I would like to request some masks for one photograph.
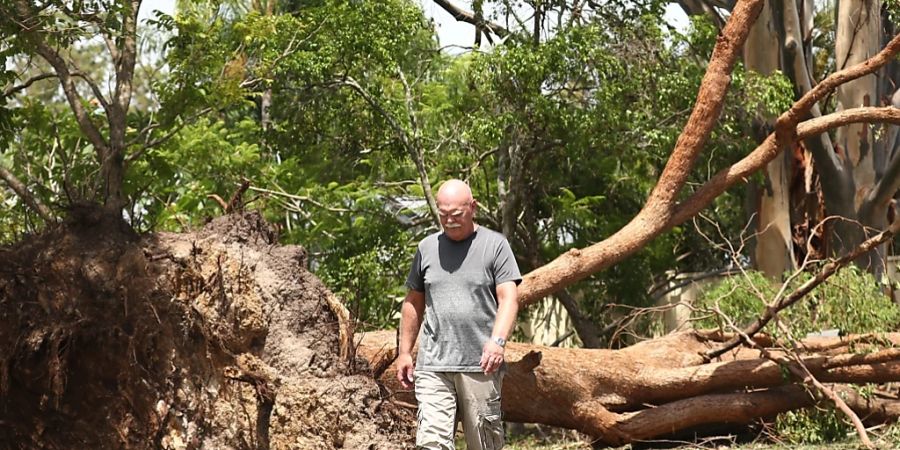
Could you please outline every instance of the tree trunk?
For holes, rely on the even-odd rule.
[[[867,232],[866,227],[884,228],[887,218],[883,210],[873,211],[865,205],[865,200],[877,184],[875,168],[874,127],[869,124],[855,124],[837,129],[836,135],[836,149],[843,158],[843,162],[852,176],[852,183],[848,186],[852,200],[852,209],[857,213],[836,223],[832,237],[832,247],[837,254],[861,242]],[[835,61],[838,70],[851,66],[865,60],[878,52],[881,41],[881,0],[840,0],[837,4],[837,16],[835,44]],[[876,74],[870,74],[844,84],[837,89],[835,95],[838,111],[861,106],[878,105],[878,78]],[[884,271],[884,246],[861,260],[859,264],[879,275]]]
[[[502,406],[505,420],[553,425],[577,430],[589,434],[604,444],[617,446],[641,440],[656,438],[698,427],[720,424],[742,425],[783,412],[815,404],[817,400],[796,380],[785,376],[786,369],[779,364],[761,357],[759,351],[743,349],[714,362],[704,364],[700,354],[725,339],[716,333],[684,332],[645,342],[621,350],[569,349],[509,343],[506,352],[508,371],[503,383]],[[851,352],[850,342],[861,345],[872,337],[859,336],[840,339],[805,340],[808,351],[802,361],[820,381],[832,383],[880,383],[900,380],[900,352],[890,350],[868,354],[868,359]],[[376,367],[384,367],[395,357],[395,332],[380,331],[359,335],[358,354],[368,359]],[[379,378],[400,401],[415,403],[414,394],[399,387],[394,366],[387,366]],[[896,422],[900,400],[881,405],[882,419]],[[861,412],[867,412],[865,402],[850,402]],[[900,333],[887,336],[893,343],[900,343]],[[760,345],[773,344],[760,337]]]
[[[767,164],[763,186],[751,191],[759,196],[755,205],[758,217],[755,218],[756,232],[753,258],[756,268],[774,280],[780,279],[785,272],[792,270],[795,266],[794,262],[790,216],[791,211],[789,174],[791,173],[791,153],[787,152]],[[751,28],[744,49],[744,58],[747,69],[768,77],[779,69],[781,60],[779,51],[771,51],[779,48],[777,18],[781,16],[772,10],[778,5],[770,0],[763,8],[757,20]],[[774,127],[775,117],[756,116],[754,120],[754,137],[757,143],[762,143]]]

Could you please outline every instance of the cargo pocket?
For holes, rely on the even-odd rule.
[[[499,414],[481,414],[478,419],[479,435],[483,450],[500,450],[504,445],[504,430],[502,424],[501,419]]]

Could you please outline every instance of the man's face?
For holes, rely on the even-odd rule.
[[[474,230],[474,214],[476,203],[474,199],[462,202],[454,202],[442,203],[438,205],[440,221],[445,233],[453,240],[462,240],[468,237]]]

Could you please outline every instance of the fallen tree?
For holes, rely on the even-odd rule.
[[[305,257],[300,247],[281,247],[258,217],[237,215],[215,221],[197,233],[136,235],[121,222],[124,135],[117,133],[109,146],[86,115],[67,68],[54,66],[85,135],[95,140],[104,183],[105,210],[73,210],[67,223],[0,253],[0,439],[27,447],[287,448],[390,447],[409,443],[412,419],[408,411],[395,409],[373,379],[355,371],[347,314],[321,284],[303,268]],[[582,430],[609,444],[620,444],[715,422],[741,423],[818,402],[818,396],[786,374],[776,346],[766,357],[757,349],[740,348],[708,360],[722,342],[765,345],[758,336],[720,336],[688,332],[620,350],[569,350],[510,344],[504,409],[509,420],[552,424]],[[718,41],[690,120],[644,209],[624,229],[589,248],[573,250],[527,275],[520,294],[525,305],[627,258],[662,233],[692,217],[726,189],[762,167],[796,140],[852,122],[900,124],[897,108],[858,108],[799,123],[810,107],[842,83],[875,71],[900,50],[900,38],[893,39],[883,51],[865,63],[835,73],[808,93],[778,120],[775,133],[743,160],[727,168],[681,202],[684,185],[719,115],[735,60],[762,0],[742,0],[736,5]],[[828,383],[861,383],[899,380],[897,356],[891,349],[856,356],[839,342],[800,354],[800,363],[818,380]],[[364,336],[358,351],[373,363],[374,373],[390,387],[393,333],[375,333]],[[896,420],[898,407],[893,399],[874,402],[850,395],[847,401],[865,420]],[[58,60],[52,48],[33,38],[49,62]],[[110,115],[128,109],[126,94]],[[410,401],[409,392],[395,391],[397,399]],[[130,67],[123,67],[122,76],[130,79]]]
[[[619,350],[557,348],[510,342],[507,350],[508,372],[503,385],[502,406],[505,419],[509,421],[546,424],[579,430],[608,445],[621,445],[712,424],[745,424],[783,412],[817,404],[823,398],[785,371],[785,364],[800,364],[795,362],[780,363],[763,356],[759,350],[744,348],[724,354],[716,361],[706,362],[703,354],[732,337],[710,332],[691,331],[674,334]],[[885,343],[900,344],[900,332],[882,336],[853,336],[842,338],[808,340],[803,342],[802,364],[819,380],[829,383],[880,383],[900,380],[900,353],[896,349],[872,350]],[[396,350],[396,332],[380,331],[358,335],[358,353],[371,361],[380,380],[403,402],[415,404],[414,393],[401,388],[396,379],[396,369],[392,364]],[[865,398],[848,387],[838,387],[856,413],[867,423],[893,422],[900,418],[900,399]],[[756,340],[758,345],[769,346],[777,344],[763,336]],[[855,352],[873,350],[866,355]]]

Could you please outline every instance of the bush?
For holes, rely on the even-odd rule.
[[[808,333],[837,328],[843,334],[884,332],[895,331],[900,323],[900,310],[883,291],[872,275],[852,265],[840,271],[795,304],[779,313],[779,317],[788,325],[795,337],[801,338]],[[744,327],[760,316],[766,304],[773,300],[781,287],[758,272],[750,271],[743,275],[732,276],[702,292],[695,304],[697,311],[693,314],[699,328],[720,328],[725,331],[730,331],[723,316],[715,313],[716,308],[737,327]],[[784,294],[788,294],[814,275],[809,273],[801,273],[784,287]],[[771,322],[764,331],[778,338],[782,333]]]
[[[792,306],[780,312],[779,316],[791,331],[794,338],[801,339],[808,333],[837,329],[842,334],[888,332],[897,330],[900,319],[900,308],[887,296],[871,274],[852,266],[838,272]],[[714,328],[730,331],[727,320],[742,328],[758,318],[767,303],[771,303],[782,286],[771,281],[760,272],[749,272],[744,275],[730,277],[702,292],[695,304],[696,309],[694,315],[697,327]],[[842,413],[831,408],[811,408],[779,414],[775,423],[775,431],[779,439],[794,444],[819,444],[841,440],[854,431]],[[809,273],[801,273],[784,286],[783,295],[789,293],[813,276]],[[784,333],[776,328],[775,323],[769,323],[764,331],[774,337],[784,337]]]

